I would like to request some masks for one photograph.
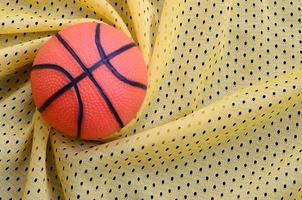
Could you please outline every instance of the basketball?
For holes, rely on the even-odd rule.
[[[48,40],[39,50],[34,60],[30,78],[32,90],[33,101],[42,115],[44,120],[51,126],[58,131],[67,136],[80,138],[86,140],[95,140],[103,138],[119,130],[132,120],[136,115],[140,108],[145,96],[147,87],[147,69],[142,55],[139,49],[132,40],[121,31],[109,25],[102,23],[88,22],[70,26],[64,29]]]

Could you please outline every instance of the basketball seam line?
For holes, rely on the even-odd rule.
[[[83,63],[79,57],[69,45],[61,36],[58,32],[56,35],[56,36],[60,42],[64,47],[77,62],[79,64],[83,71],[85,71],[88,75],[89,78],[98,90],[101,96],[102,96],[110,110],[114,116],[116,120],[121,128],[124,126],[123,123],[114,107],[110,100],[105,93],[101,87]],[[78,125],[80,125],[79,123]]]
[[[61,96],[64,92],[66,92],[73,87],[80,81],[84,79],[86,77],[86,73],[82,73],[82,74],[75,78],[75,79],[69,74],[72,79],[70,79],[71,81],[58,90],[44,102],[40,108],[37,109],[41,112],[42,112],[55,100]],[[38,65],[34,65],[32,70],[50,69],[51,69],[62,72],[61,68],[62,69],[64,70],[65,69],[57,65],[54,65],[58,67],[57,68],[49,67],[51,65],[47,64],[40,64]],[[65,73],[63,74],[67,76]]]
[[[145,85],[138,82],[133,81],[126,79],[125,78],[125,77],[120,74],[113,66],[110,61],[107,61],[105,64],[105,65],[115,76],[116,77],[123,82],[128,84],[129,85],[139,88],[144,89],[144,91],[147,87]]]
[[[144,84],[134,81],[128,79],[118,72],[107,58],[107,56],[105,52],[101,43],[100,34],[100,29],[101,25],[98,23],[96,27],[95,42],[97,48],[100,56],[102,61],[103,59],[104,61],[105,66],[109,69],[114,76],[121,81],[129,85],[140,88],[145,90],[147,88]]]
[[[55,100],[62,95],[62,94],[70,89],[76,84],[82,80],[87,76],[87,72],[84,72],[75,78],[74,78],[70,75],[68,71],[67,71],[62,67],[58,65],[50,64],[36,64],[38,65],[33,65],[32,71],[33,70],[52,69],[63,73],[65,76],[70,77],[70,80],[75,80],[72,82],[70,82],[62,87],[61,89],[57,91],[44,102],[40,108],[37,109],[41,112],[42,112]],[[135,46],[134,42],[129,44],[125,45],[117,50],[109,54],[108,53],[107,59],[109,60],[113,58],[127,50]],[[94,64],[88,69],[91,73],[97,69],[103,65],[103,61],[101,60]]]
[[[51,69],[56,70],[63,73],[71,82],[74,79],[68,71],[62,67],[58,65],[52,64],[37,64],[39,65],[34,65],[32,69],[32,70],[45,69]]]
[[[74,87],[76,94],[77,99],[79,106],[79,113],[77,121],[78,125],[77,130],[77,137],[81,136],[80,135],[81,125],[80,121],[82,121],[83,113],[83,105],[82,100],[80,96],[79,90],[77,85],[75,82],[75,80],[68,71],[61,67],[57,65],[52,64],[49,64],[45,65],[36,65],[35,64],[34,69],[52,69],[63,73],[71,82],[70,82],[59,90],[60,92],[57,91],[57,92],[53,94],[50,98],[48,98],[38,110],[41,112],[43,112],[46,108],[48,106],[53,102],[53,100],[57,98],[62,95],[66,91],[71,88]]]
[[[77,122],[77,137],[80,137],[81,135],[82,120],[83,118],[83,104],[82,100],[77,84],[75,84],[75,90],[79,106],[79,112]]]

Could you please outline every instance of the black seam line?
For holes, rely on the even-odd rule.
[[[102,59],[106,58],[106,55],[103,48],[101,44],[100,35],[100,25],[98,22],[96,26],[95,39],[95,43],[98,50],[99,54],[101,58]]]
[[[64,74],[71,82],[70,82],[66,85],[60,89],[51,96],[44,102],[40,108],[37,109],[41,112],[42,112],[54,101],[59,97],[66,91],[70,89],[70,88],[74,86],[74,80],[73,78],[68,71],[61,67],[62,66],[51,64],[41,64],[37,65],[34,65],[32,69],[33,70],[51,69],[54,70],[58,71]]]
[[[113,73],[115,77],[123,82],[135,87],[140,88],[144,90],[146,90],[147,86],[143,84],[138,82],[132,81],[126,78],[117,71],[110,62],[111,61],[107,61],[105,64],[105,66]]]
[[[81,132],[81,128],[83,112],[83,107],[81,97],[78,93],[79,93],[79,91],[73,79],[72,84],[72,86],[74,86],[76,92],[76,96],[79,104],[79,110],[77,124],[77,135],[80,136]],[[57,32],[56,36],[57,38],[64,46],[72,56],[78,63],[83,69],[83,67],[85,68],[84,64],[82,63],[80,59],[77,55],[71,48],[63,38]]]
[[[33,70],[51,69],[56,70],[61,72],[69,78],[72,82],[71,82],[67,84],[57,91],[43,103],[43,104],[38,110],[41,112],[45,111],[45,110],[48,106],[65,92],[72,88],[73,86],[82,80],[88,75],[85,71],[74,79],[73,78],[65,69],[58,65],[50,64],[40,64],[38,65],[34,65],[32,69]],[[132,43],[130,43],[113,52],[106,57],[109,59],[111,59],[130,48],[131,48],[135,45]],[[96,62],[89,70],[91,72],[102,66],[103,63],[101,59],[100,61]]]
[[[40,108],[37,109],[41,112],[45,111],[46,108],[54,101],[68,90],[74,86],[74,82],[73,81],[67,84],[63,87],[57,91],[51,96],[46,100]]]
[[[36,70],[49,69],[55,70],[63,73],[71,82],[70,82],[57,91],[44,102],[40,108],[37,109],[41,112],[44,112],[47,107],[64,93],[73,87],[77,85],[75,84],[80,81],[87,76],[86,75],[85,72],[74,79],[73,78],[65,69],[58,65],[50,64],[39,64],[33,66],[32,70]]]
[[[83,104],[82,100],[77,84],[74,84],[74,88],[76,93],[77,98],[79,107],[79,110],[77,122],[77,137],[80,137],[81,133],[82,122],[83,116]]]
[[[102,60],[104,60],[104,62],[105,66],[109,69],[114,76],[121,81],[129,85],[140,88],[144,90],[146,90],[147,87],[144,84],[134,81],[128,79],[117,71],[114,67],[110,62],[110,59],[107,59],[107,56],[102,46],[100,38],[100,28],[101,28],[100,24],[97,24],[96,28],[95,43],[97,47],[99,54]]]
[[[83,105],[82,100],[80,95],[79,90],[76,84],[75,80],[71,80],[73,81],[69,83],[56,92],[44,102],[42,106],[38,109],[41,113],[53,102],[67,91],[73,87],[74,87],[76,94],[77,99],[79,106],[79,112],[77,122],[77,136],[80,137],[81,129],[83,114]]]
[[[113,105],[101,87],[93,77],[93,75],[91,81],[93,82],[104,99],[107,105],[113,114],[120,127],[122,128],[124,125],[118,114]]]
[[[86,67],[79,57],[69,45],[62,37],[58,32],[56,35],[56,36],[59,41],[70,54],[80,66],[85,72],[86,70],[85,71]]]
[[[124,126],[123,123],[114,107],[109,99],[101,87],[90,72],[89,71],[83,63],[78,56],[64,39],[58,34],[56,36],[61,43],[67,50],[71,55],[78,63],[80,66],[87,74],[90,79],[96,87],[101,95],[105,101],[110,110],[113,114],[116,120],[121,128]]]
[[[83,79],[87,76],[86,73],[84,73],[80,75],[67,84],[57,91],[43,103],[41,107],[37,109],[41,112],[44,112],[47,107],[58,98],[63,94],[76,85],[76,83],[77,83]],[[50,68],[46,68],[44,69],[48,69]],[[37,68],[36,70],[38,70]]]
[[[107,55],[108,56],[104,59],[99,60],[99,61],[92,65],[89,69],[90,72],[92,72],[106,62],[110,60],[127,50],[133,47],[135,47],[135,44],[134,43],[130,43],[126,45],[125,45],[113,52]]]
[[[33,65],[32,68],[32,70],[48,69],[50,69],[58,71],[64,74],[68,79],[72,81],[73,79],[73,78],[67,70],[66,70],[62,67],[58,65],[52,64],[36,64],[38,65]]]

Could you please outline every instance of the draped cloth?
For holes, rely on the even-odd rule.
[[[302,1],[296,0],[288,1],[194,0],[40,0],[0,0],[0,173],[0,199],[172,199],[301,199],[302,173],[302,137],[301,133],[302,85],[302,53],[301,13]],[[136,117],[120,131],[100,141],[93,142],[65,137],[46,124],[32,101],[29,77],[33,59],[40,47],[53,35],[63,28],[78,23],[87,21],[103,22],[114,26],[132,38],[139,45],[147,65],[149,79],[147,93],[142,106]]]

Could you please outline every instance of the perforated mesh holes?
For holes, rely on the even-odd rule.
[[[1,13],[0,20],[0,169],[1,184],[0,195],[3,199],[178,199],[301,199],[301,140],[301,97],[302,57],[301,12],[302,2],[298,0],[286,1],[187,1],[131,1],[103,0],[25,1],[11,1],[5,0],[0,2]],[[49,128],[35,109],[31,99],[31,90],[28,82],[31,63],[37,50],[48,38],[62,28],[74,23],[93,20],[102,20],[122,30],[133,37],[140,46],[148,65],[149,79],[147,94],[143,105],[135,120],[104,142],[85,142],[64,137]]]

